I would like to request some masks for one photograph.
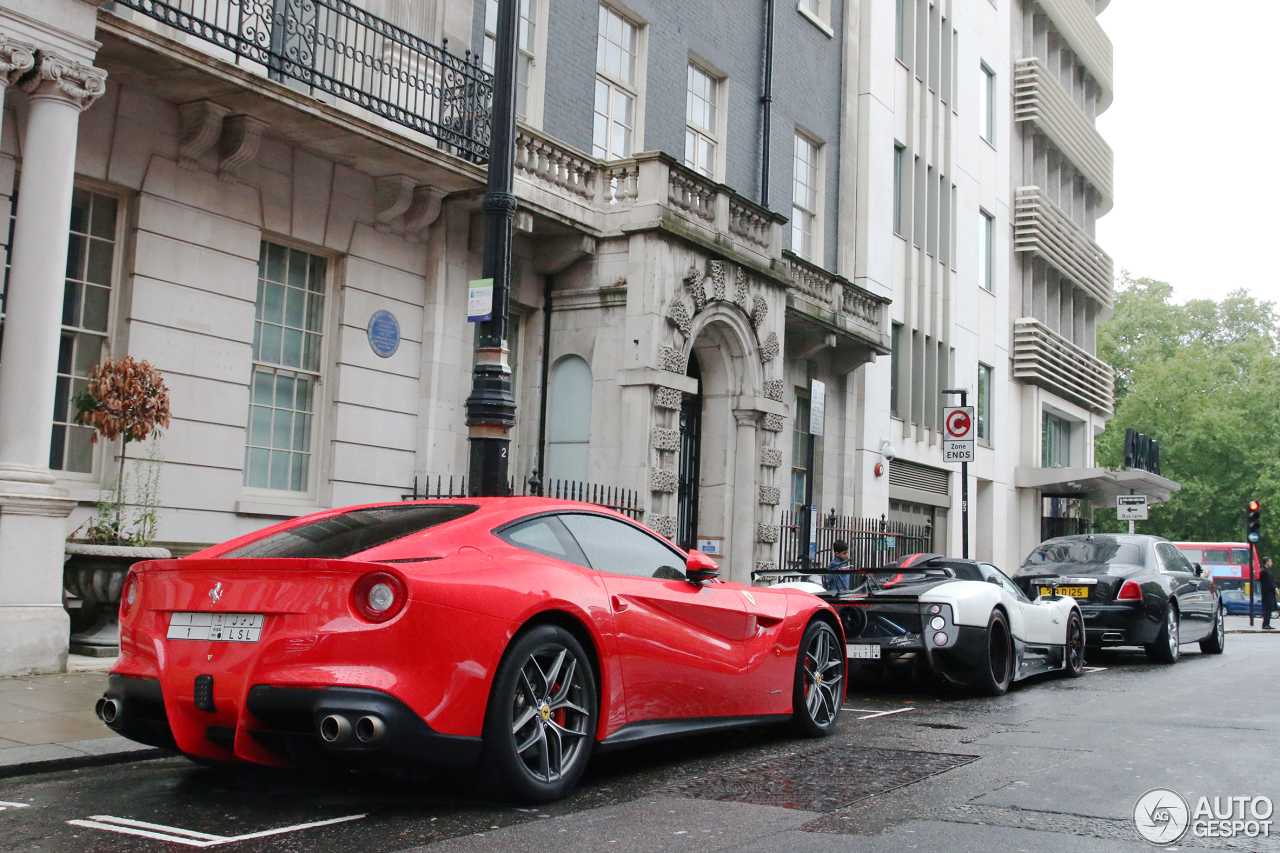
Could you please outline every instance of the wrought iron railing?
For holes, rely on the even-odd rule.
[[[642,520],[644,512],[639,499],[639,493],[634,490],[585,482],[550,479],[533,483],[526,481],[518,487],[514,480],[508,484],[508,495],[541,496],[554,499],[579,501],[609,508],[638,521]],[[460,498],[469,497],[465,475],[460,477],[437,475],[432,484],[432,477],[428,476],[421,483],[415,475],[411,492],[402,493],[402,500],[418,500],[440,498]]]
[[[913,553],[926,552],[932,549],[932,529],[926,525],[910,525],[881,518],[842,517],[831,514],[819,517],[814,540],[816,556],[810,561],[810,531],[806,512],[783,511],[779,534],[779,569],[784,572],[820,571],[828,566],[833,556],[832,543],[841,539],[850,546],[850,566],[856,568],[874,568]]]
[[[290,80],[357,105],[384,118],[433,138],[446,150],[475,163],[487,162],[493,77],[481,67],[479,55],[455,55],[344,0],[115,0],[115,7],[125,7],[230,52],[237,65],[244,61],[261,66],[271,79]]]

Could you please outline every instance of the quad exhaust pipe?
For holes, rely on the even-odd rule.
[[[95,707],[95,711],[97,715],[104,723],[111,724],[119,717],[120,710],[120,704],[115,698],[103,698],[99,699]]]
[[[377,716],[369,715],[360,717],[353,726],[348,717],[338,714],[331,714],[320,720],[319,733],[324,742],[330,744],[339,744],[349,739],[353,733],[358,741],[363,745],[374,745],[381,741],[386,732],[385,722]]]

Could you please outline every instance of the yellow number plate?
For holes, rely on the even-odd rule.
[[[1082,599],[1087,599],[1089,595],[1088,587],[1080,586],[1059,586],[1056,591],[1058,595],[1068,596],[1073,598]],[[1040,592],[1041,596],[1048,596],[1054,594],[1053,589],[1046,587],[1041,587]]]

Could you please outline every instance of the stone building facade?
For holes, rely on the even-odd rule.
[[[779,564],[782,515],[810,501],[825,514],[933,521],[935,549],[958,551],[957,476],[940,463],[937,389],[978,385],[977,364],[989,365],[989,442],[978,451],[975,532],[978,555],[1013,563],[1042,530],[1036,469],[1041,410],[1078,418],[1082,463],[1109,411],[1110,373],[1060,368],[1059,355],[1025,355],[1028,335],[1093,366],[1093,330],[1109,308],[1109,269],[1078,234],[1062,258],[1057,236],[1028,243],[1034,203],[1086,236],[1110,200],[1110,157],[1081,133],[1111,91],[1095,64],[1111,56],[1086,0],[994,5],[988,0],[799,0],[798,4],[674,3],[663,0],[521,0],[514,266],[508,348],[519,414],[511,445],[512,478],[585,482],[636,491],[646,523],[684,545],[710,538],[731,580]],[[58,670],[67,654],[61,574],[63,541],[86,521],[122,450],[76,426],[70,399],[102,358],[133,355],[160,370],[171,393],[173,422],[160,441],[159,537],[176,555],[321,508],[402,498],[421,480],[464,475],[474,329],[466,322],[468,282],[481,276],[491,0],[325,0],[255,4],[233,0],[1,0],[0,197],[12,208],[0,374],[0,670]],[[1048,92],[1073,125],[1024,105],[1024,77],[1074,66],[1044,33],[1067,18],[1089,31],[1095,53],[1075,48],[1085,82]],[[982,215],[991,216],[990,244],[976,240]]]

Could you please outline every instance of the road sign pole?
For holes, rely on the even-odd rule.
[[[961,498],[962,520],[962,559],[969,559],[969,514],[968,491],[968,461],[961,461]],[[967,389],[948,389],[941,392],[946,395],[957,394],[960,398],[960,408],[967,408]],[[971,425],[969,434],[971,438],[976,427]]]

